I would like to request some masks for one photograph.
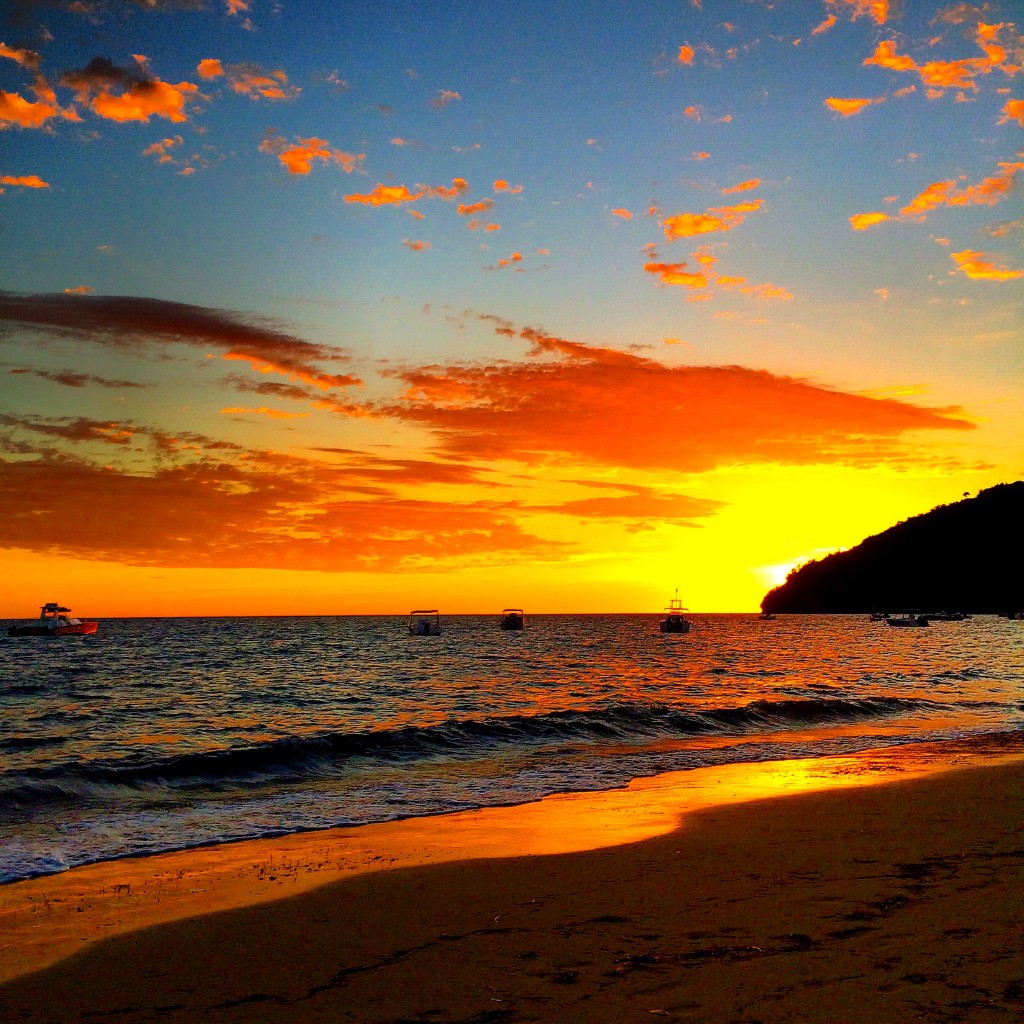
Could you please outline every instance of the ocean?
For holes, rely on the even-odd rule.
[[[617,788],[638,777],[728,763],[825,756],[865,749],[1024,729],[1024,623],[990,616],[896,630],[861,616],[784,616],[765,622],[752,615],[694,615],[687,635],[660,634],[657,615],[528,615],[523,632],[501,631],[494,616],[446,616],[441,637],[411,637],[399,616],[106,619],[94,637],[0,638],[0,882],[9,882],[97,861],[244,839],[536,800],[549,793]]]

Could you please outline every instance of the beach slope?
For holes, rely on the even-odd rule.
[[[834,776],[853,773],[840,788],[708,806],[683,815],[681,826],[640,841],[577,852],[474,859],[358,873],[296,894],[210,913],[201,893],[181,903],[172,920],[93,942],[65,959],[0,985],[0,1020],[9,1021],[313,1022],[633,1022],[655,1020],[741,1024],[760,1022],[1002,1022],[1024,1018],[1024,960],[1021,955],[1024,854],[1024,763],[1019,752],[984,758],[949,752],[943,771],[903,771],[900,751],[833,762]],[[433,819],[433,842],[443,845],[447,819]]]

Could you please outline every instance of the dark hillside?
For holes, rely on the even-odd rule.
[[[973,498],[942,506],[898,524],[852,548],[806,564],[790,572],[785,583],[771,590],[762,601],[764,611],[812,613],[898,611],[908,608],[993,613],[1024,610],[1024,481],[990,487]]]

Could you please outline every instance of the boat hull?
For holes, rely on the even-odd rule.
[[[35,624],[12,626],[8,628],[8,636],[17,637],[50,637],[70,635],[88,635],[96,633],[98,628],[98,621],[84,621],[80,623],[58,626],[52,628]]]
[[[661,633],[684,634],[690,631],[690,623],[685,620],[663,620],[660,624],[660,629]]]

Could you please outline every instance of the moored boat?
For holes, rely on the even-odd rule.
[[[38,619],[24,624],[10,626],[7,632],[10,637],[36,636],[90,635],[96,633],[98,626],[98,620],[82,620],[71,616],[71,610],[54,602],[42,605]]]
[[[909,612],[899,616],[890,617],[886,620],[888,625],[895,627],[926,627],[930,625],[930,621],[927,616],[916,612]]]
[[[691,624],[685,617],[686,608],[682,605],[678,595],[678,587],[675,597],[670,600],[670,604],[665,610],[665,618],[660,622],[659,627],[660,632],[664,633],[683,634],[689,632]]]
[[[524,630],[525,618],[523,609],[515,608],[505,608],[502,613],[500,621],[500,628],[504,630]]]
[[[442,631],[439,612],[436,608],[427,610],[413,610],[410,614],[408,629],[410,635],[419,636],[440,636]]]

